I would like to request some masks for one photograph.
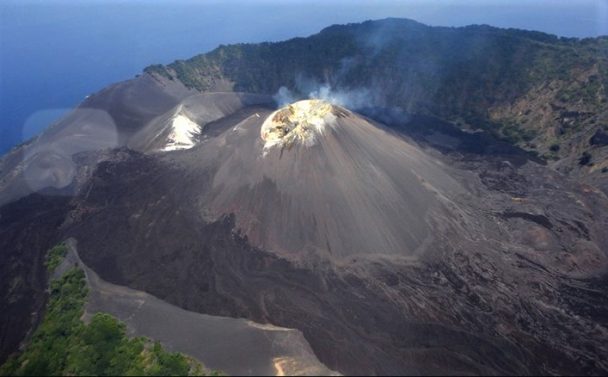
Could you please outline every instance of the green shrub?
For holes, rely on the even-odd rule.
[[[107,313],[97,313],[93,315],[89,324],[84,324],[81,319],[87,294],[87,288],[84,272],[78,268],[74,268],[51,283],[49,300],[46,313],[25,351],[19,355],[11,357],[0,369],[0,375],[14,375],[18,376],[43,375],[49,376],[70,375],[204,375],[204,369],[199,363],[181,354],[167,352],[158,344],[144,338],[127,338],[125,325]],[[55,260],[65,254],[65,245],[60,245],[49,252],[50,260],[49,266],[55,265]]]
[[[67,253],[67,247],[64,243],[57,245],[48,251],[46,258],[45,264],[49,273],[54,272],[56,268],[60,265],[63,259]]]

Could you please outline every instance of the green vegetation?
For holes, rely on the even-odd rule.
[[[144,69],[144,72],[149,73],[155,73],[166,78],[170,80],[174,80],[170,73],[166,70],[164,66],[159,64],[155,64],[155,65],[148,66],[148,67]]]
[[[171,353],[164,350],[159,343],[154,343],[145,338],[127,338],[124,323],[120,322],[110,315],[102,313],[95,313],[87,325],[81,320],[88,291],[84,273],[80,268],[73,268],[58,279],[51,282],[49,302],[45,316],[24,352],[9,359],[0,369],[0,375],[34,376],[51,375],[137,375],[160,376],[205,375],[204,369],[198,362],[179,353]],[[49,251],[47,261],[48,271],[53,271],[61,261],[67,250],[64,245],[59,245]],[[219,375],[216,371],[211,375]]]
[[[56,268],[60,265],[67,252],[67,246],[62,243],[52,248],[47,254],[45,264],[49,273],[54,272]]]
[[[295,89],[295,79],[298,75],[320,82],[330,81],[335,87],[343,83],[351,87],[373,88],[377,84],[396,105],[411,104],[421,110],[432,105],[434,115],[447,115],[462,114],[462,109],[478,109],[480,116],[493,103],[511,100],[538,84],[558,80],[571,81],[574,71],[588,69],[604,58],[600,53],[604,43],[598,39],[589,39],[584,44],[574,39],[562,39],[542,33],[474,26],[448,30],[428,27],[408,20],[386,20],[330,27],[308,38],[294,38],[285,42],[220,46],[211,52],[175,62],[167,66],[153,65],[145,70],[166,76],[171,72],[188,87],[203,91],[211,89],[219,78],[235,83],[235,90],[254,92],[273,93],[283,84]],[[561,96],[595,102],[605,80],[601,66],[599,74],[591,76],[588,82],[565,87]],[[408,83],[406,91],[399,83]],[[377,40],[367,41],[377,34]]]
[[[502,124],[500,128],[499,136],[501,136],[511,143],[516,144],[522,142],[528,142],[532,140],[536,137],[536,133],[532,130],[522,128],[515,122],[510,121]]]

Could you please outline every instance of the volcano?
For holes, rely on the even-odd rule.
[[[238,230],[255,246],[292,258],[308,255],[339,260],[354,256],[392,255],[407,258],[423,253],[431,238],[433,223],[456,227],[461,219],[449,198],[465,194],[465,189],[451,176],[447,167],[411,143],[367,119],[340,106],[319,100],[306,100],[291,104],[272,113],[260,112],[239,122],[229,131],[203,145],[185,158],[198,161],[188,169],[210,171],[213,177],[207,190],[200,192],[200,209],[214,220],[234,213]]]
[[[524,102],[548,86],[541,86],[512,99],[521,87],[499,78],[478,88],[472,86],[490,76],[487,56],[510,56],[511,50],[481,55],[476,30],[490,40],[511,41],[514,60],[541,51],[543,65],[558,48],[574,49],[577,44],[519,31],[432,28],[409,21],[387,20],[329,28],[310,38],[271,44],[220,47],[217,51],[165,67],[151,66],[141,76],[109,87],[93,95],[39,137],[17,147],[0,160],[0,310],[0,361],[19,350],[44,313],[48,277],[44,264],[46,250],[65,240],[70,247],[70,260],[78,262],[91,278],[89,309],[112,313],[126,322],[130,333],[159,339],[173,350],[188,353],[210,368],[245,374],[307,374],[392,375],[479,374],[483,375],[606,374],[608,347],[608,199],[602,187],[603,147],[595,136],[589,156],[572,169],[573,154],[553,165],[500,133],[532,140],[511,122],[492,132],[493,123],[479,115],[496,116],[512,110],[520,117],[527,114]],[[301,69],[318,79],[332,81],[340,95],[322,97],[321,90],[302,92],[286,103],[277,97],[285,84],[295,91]],[[353,86],[360,83],[381,86],[384,100],[351,101]],[[354,47],[388,29],[395,40],[372,53],[366,46]],[[420,68],[431,46],[439,50],[439,76]],[[588,112],[566,111],[566,104],[541,107],[586,122]],[[468,70],[469,64],[486,72],[474,80]],[[584,144],[589,128],[572,140],[572,145]],[[520,65],[492,61],[509,73]],[[553,116],[530,111],[530,119],[547,119]],[[570,167],[572,175],[557,169]]]

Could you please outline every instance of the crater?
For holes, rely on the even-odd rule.
[[[283,107],[270,114],[261,127],[261,138],[265,142],[264,147],[266,149],[276,146],[285,147],[289,147],[295,144],[301,144],[306,146],[310,146],[314,145],[318,137],[324,133],[328,127],[333,128],[338,117],[344,117],[348,115],[349,111],[342,107],[335,105],[323,100],[313,99],[297,101],[296,102]]]

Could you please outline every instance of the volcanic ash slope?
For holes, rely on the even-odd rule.
[[[185,157],[192,164],[212,172],[212,182],[200,202],[203,211],[212,221],[230,213],[235,215],[238,229],[256,246],[296,259],[310,255],[341,259],[352,256],[381,255],[415,256],[423,251],[433,234],[432,229],[441,226],[458,226],[453,213],[457,208],[447,199],[466,192],[450,175],[447,168],[416,146],[344,108],[317,100],[306,100],[287,106],[272,113],[251,116],[236,125],[231,131],[211,140]]]

